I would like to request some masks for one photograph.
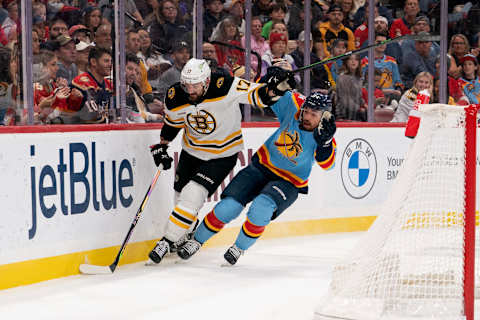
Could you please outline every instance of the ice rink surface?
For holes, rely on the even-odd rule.
[[[159,266],[146,266],[140,263],[118,267],[113,275],[75,276],[48,281],[37,284],[0,291],[0,320],[30,319],[95,320],[151,319],[192,320],[240,319],[259,320],[293,320],[313,319],[314,310],[327,290],[333,265],[347,254],[358,240],[360,233],[346,233],[259,241],[232,267],[224,266],[223,254],[227,247],[204,248],[188,261],[181,261],[176,255],[168,258]]]

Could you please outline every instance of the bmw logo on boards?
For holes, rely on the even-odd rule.
[[[343,154],[341,165],[341,175],[343,185],[346,191],[352,198],[361,199],[368,195],[372,188],[375,182],[377,173],[377,160],[373,149],[369,143],[365,140],[360,138],[356,138],[347,145]]]

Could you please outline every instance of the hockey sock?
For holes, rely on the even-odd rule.
[[[247,219],[242,226],[241,230],[236,240],[235,245],[242,250],[246,250],[253,245],[256,241],[261,235],[265,229],[265,226],[259,226],[254,224],[250,222],[248,218]]]
[[[165,236],[175,242],[177,241],[188,231],[192,224],[194,224],[196,220],[196,214],[189,212],[186,208],[182,208],[177,205],[173,210],[170,215]]]
[[[264,194],[261,194],[255,198],[251,205],[245,221],[236,240],[235,245],[242,250],[246,250],[254,244],[264,231],[266,226],[271,220],[273,213],[277,208],[275,201],[269,196]]]
[[[221,230],[224,226],[239,215],[243,209],[242,205],[234,199],[230,197],[227,197],[220,201],[211,212],[207,214],[195,233],[194,238],[197,241],[203,244],[206,241]]]

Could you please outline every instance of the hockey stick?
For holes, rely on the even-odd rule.
[[[261,61],[262,61],[260,56],[256,51],[252,50],[250,52],[256,57],[257,61],[257,72],[254,79],[255,81],[260,78],[261,72],[261,68],[262,64]],[[246,52],[246,49],[239,46],[214,40],[209,43],[223,46],[224,46],[244,52]]]
[[[115,270],[130,238],[136,225],[145,206],[152,192],[160,174],[162,170],[161,167],[159,167],[152,182],[149,187],[145,196],[137,212],[124,240],[116,257],[114,261],[111,265],[107,266],[102,266],[87,264],[81,264],[79,268],[82,274],[112,274]]]
[[[409,34],[411,35],[405,35],[390,39],[385,40],[368,46],[347,52],[343,54],[326,59],[291,71],[291,73],[295,73],[321,65],[334,61],[348,57],[354,54],[357,54],[379,46],[384,45],[398,41],[405,40],[410,39],[408,40],[421,41],[440,41],[440,35],[415,35]]]

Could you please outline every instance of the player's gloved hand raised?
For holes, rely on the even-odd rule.
[[[166,150],[167,150],[168,146],[167,144],[156,144],[151,146],[150,147],[150,151],[153,157],[156,166],[162,165],[163,169],[163,170],[167,170],[171,168],[171,164],[173,160],[173,158],[169,156],[169,155]]]
[[[277,100],[287,92],[287,91],[292,90],[296,87],[296,83],[294,77],[292,73],[288,71],[276,66],[272,66],[267,69],[267,74],[266,72],[265,76],[259,81],[267,84],[267,88],[275,94]]]
[[[328,146],[331,142],[336,131],[335,116],[328,111],[324,111],[322,117],[318,126],[313,132],[314,138],[319,146]]]

